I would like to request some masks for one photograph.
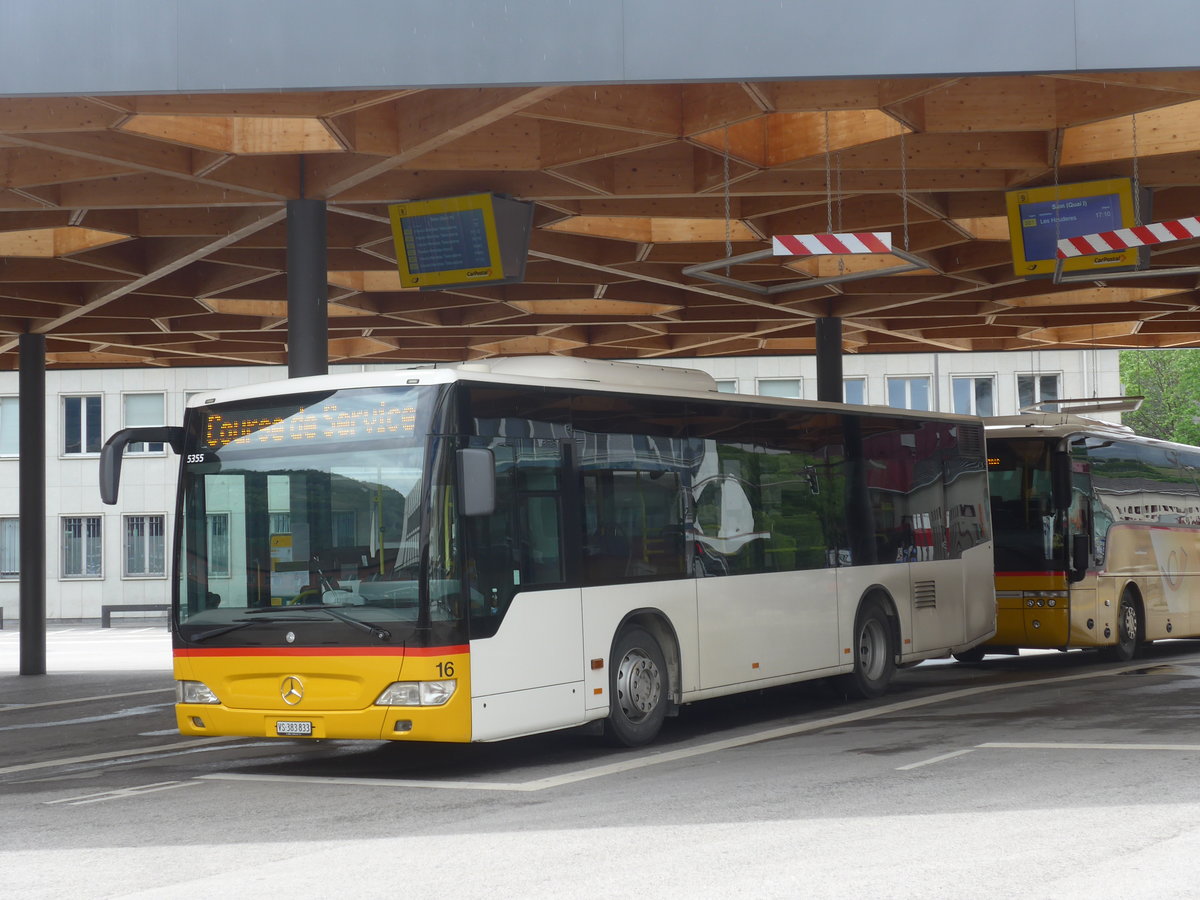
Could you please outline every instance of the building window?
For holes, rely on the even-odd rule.
[[[160,577],[165,575],[165,518],[161,515],[129,515],[124,517],[125,563],[125,575],[131,577]]]
[[[887,377],[887,388],[888,406],[895,408],[918,410],[930,410],[930,379],[926,376],[915,376],[911,377]]]
[[[984,416],[992,416],[996,414],[994,402],[994,379],[988,375],[952,378],[953,402],[953,412],[961,414]]]
[[[20,577],[20,565],[19,519],[15,517],[0,518],[0,579],[7,579]]]
[[[855,378],[845,378],[843,381],[843,401],[848,404],[866,405],[866,378]]]
[[[14,396],[0,397],[0,456],[17,456],[19,452],[19,398]]]
[[[1040,374],[1017,374],[1018,408],[1021,412],[1035,404],[1060,399],[1059,390],[1059,379],[1057,374],[1044,375]],[[1057,404],[1050,403],[1040,409],[1045,412],[1056,412],[1058,408]]]
[[[62,518],[63,527],[62,536],[62,576],[68,578],[89,578],[102,576],[102,518],[98,516],[71,516]]]
[[[211,577],[229,577],[230,573],[229,513],[216,513],[207,515],[208,529],[208,572]]]
[[[127,394],[123,396],[124,408],[124,427],[161,426],[165,424],[165,395],[161,393],[147,393],[143,394]],[[129,454],[164,454],[164,444],[160,442],[137,442],[128,445],[125,452]]]
[[[757,393],[762,396],[797,399],[801,398],[801,379],[795,378],[761,378],[756,381]]]
[[[99,453],[101,448],[102,414],[101,395],[63,396],[63,455],[75,455]]]
[[[729,393],[734,394],[738,392],[737,388],[738,384],[736,379],[716,379],[717,391],[723,393]]]

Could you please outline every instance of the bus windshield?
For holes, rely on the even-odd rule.
[[[988,436],[987,448],[996,571],[1005,572],[1039,572],[1061,570],[1064,565],[1059,526],[1060,514],[1054,507],[1051,468],[1055,441],[1043,438],[995,438]]]
[[[395,631],[452,618],[457,585],[449,584],[450,564],[436,560],[429,591],[422,590],[424,567],[421,538],[430,463],[428,435],[439,393],[435,386],[336,390],[189,409],[181,493],[182,509],[177,615],[182,639],[201,640],[260,621],[310,621],[333,625],[332,632],[361,641],[362,630],[347,627],[347,617]],[[448,492],[447,479],[437,478],[434,490]]]

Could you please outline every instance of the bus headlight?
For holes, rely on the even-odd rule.
[[[454,694],[458,682],[454,679],[449,680],[417,682],[397,682],[390,685],[383,691],[376,701],[376,705],[389,706],[443,706]]]
[[[194,681],[176,681],[176,703],[205,704],[219,704],[220,700],[210,688],[202,682]]]

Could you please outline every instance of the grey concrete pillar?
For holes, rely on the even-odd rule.
[[[326,204],[324,200],[296,199],[287,201],[287,242],[288,376],[293,377],[328,374],[328,308]]]
[[[20,631],[20,657],[19,670],[21,675],[42,675],[46,673],[46,545],[45,537],[46,509],[45,436],[46,430],[45,363],[45,336],[40,334],[21,334],[19,340],[19,451]]]

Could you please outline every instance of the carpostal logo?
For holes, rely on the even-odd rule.
[[[469,270],[465,273],[467,278],[472,278],[489,277],[492,273],[490,269],[478,269],[474,270]]]
[[[1092,264],[1098,264],[1118,262],[1122,262],[1123,260],[1121,256],[1097,256],[1092,259]]]

